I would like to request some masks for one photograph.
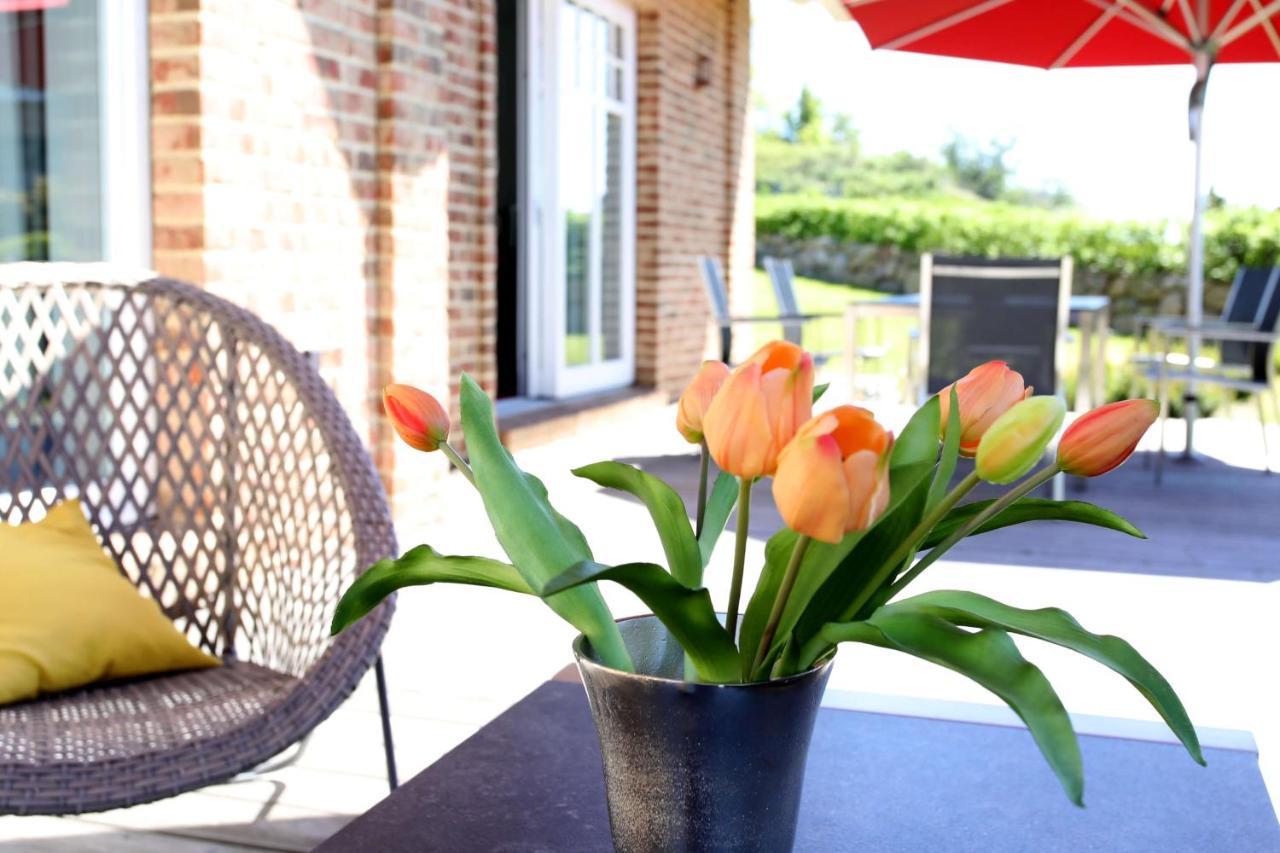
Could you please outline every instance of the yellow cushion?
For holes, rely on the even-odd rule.
[[[143,596],[121,573],[110,556],[104,551],[76,500],[70,500],[53,507],[42,521],[14,526],[0,522],[0,704],[36,697],[40,693],[64,690],[98,681],[176,670],[217,666],[220,661],[192,646],[151,599]]]

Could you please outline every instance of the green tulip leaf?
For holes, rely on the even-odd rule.
[[[439,554],[426,544],[411,549],[398,558],[381,560],[359,575],[339,600],[331,624],[331,633],[336,635],[369,613],[385,598],[401,588],[441,583],[477,585],[532,595],[533,591],[513,566],[499,561],[473,556],[448,556]]]
[[[957,465],[961,436],[961,428],[958,396],[954,384],[949,390],[949,412],[939,465],[929,491],[925,512],[932,510],[943,498],[947,493]]]
[[[1066,521],[1087,524],[1117,531],[1138,538],[1146,539],[1144,533],[1118,514],[1085,501],[1061,501],[1024,497],[985,522],[969,535],[975,535],[1026,522],[1038,520]],[[969,520],[992,504],[993,499],[970,503],[954,508],[930,531],[921,544],[921,551],[933,548]]]
[[[924,613],[904,612],[887,613],[881,609],[872,619],[861,622],[827,624],[821,629],[822,638],[833,645],[842,642],[861,642],[903,652],[945,667],[972,679],[1004,700],[1025,723],[1070,800],[1078,806],[1083,806],[1083,767],[1078,743],[1069,717],[1060,699],[1043,673],[1024,658],[1011,638],[1002,630],[989,627],[972,634],[941,618]]]
[[[974,593],[961,591],[934,591],[893,603],[881,609],[878,614],[914,613],[936,616],[955,625],[979,629],[994,628],[1023,635],[1064,647],[1093,659],[1125,678],[1156,710],[1198,763],[1205,764],[1196,732],[1178,696],[1164,677],[1126,641],[1114,636],[1093,634],[1085,630],[1068,612],[1055,608],[1027,610],[1012,607]]]
[[[659,535],[671,574],[685,586],[695,589],[701,586],[703,564],[700,550],[683,501],[679,495],[664,481],[633,466],[607,460],[572,470],[575,475],[590,480],[598,485],[623,491],[641,500],[648,510]]]
[[[872,576],[917,524],[922,516],[934,466],[931,461],[901,466],[890,474],[897,482],[891,487],[890,506],[876,523],[852,543],[852,547],[842,554],[836,565],[826,571],[825,576],[805,579],[803,571],[789,602],[777,634],[783,638],[794,625],[795,639],[801,646],[817,634],[826,623],[840,620],[842,613],[863,591],[864,586],[871,582]],[[800,597],[801,579],[806,580],[807,595],[792,608],[792,603]],[[804,566],[807,572],[809,563],[807,554]],[[893,582],[892,573],[884,582]]]
[[[738,481],[736,477],[722,471],[717,475],[707,500],[704,511],[703,528],[698,539],[701,562],[704,568],[708,564],[738,498]]]
[[[923,463],[933,464],[938,457],[940,426],[940,402],[936,394],[915,412],[899,435],[896,437],[891,457],[891,470],[898,468],[907,468]]]
[[[829,382],[815,385],[812,392],[812,403],[817,403],[822,396],[829,390],[830,384]]]
[[[593,556],[581,531],[552,507],[543,483],[521,470],[501,443],[495,425],[491,400],[470,377],[464,373],[461,379],[461,405],[463,426],[476,485],[499,543],[529,587],[538,591],[548,580]],[[603,663],[628,672],[633,667],[620,633],[599,590],[592,584],[550,599],[547,604],[588,638]]]
[[[703,680],[715,683],[733,683],[740,680],[737,653],[729,634],[718,619],[709,593],[706,589],[690,589],[679,582],[660,566],[650,563],[632,563],[615,566],[608,566],[585,560],[557,576],[544,586],[542,593],[549,603],[585,584],[601,581],[610,581],[620,584],[638,597],[662,623],[681,646]]]
[[[768,653],[769,660],[793,631],[796,646],[804,646],[827,623],[839,620],[845,608],[860,596],[875,572],[922,519],[938,461],[940,413],[940,401],[935,395],[916,411],[895,441],[890,460],[890,503],[881,517],[868,531],[850,533],[837,547],[815,542],[809,550],[779,626],[775,648]],[[759,583],[766,588],[763,595],[775,594],[790,553],[781,539],[773,555],[766,546],[766,566]],[[772,601],[772,596],[755,608],[761,632]],[[873,600],[860,609],[867,613],[878,604]],[[739,642],[746,657],[747,638]],[[891,583],[897,569],[883,583]],[[748,625],[744,618],[744,638]]]

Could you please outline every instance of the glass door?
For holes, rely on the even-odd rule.
[[[635,59],[634,12],[626,6],[602,0],[547,0],[541,20],[545,29],[536,45],[542,50],[544,72],[534,129],[541,140],[530,151],[534,171],[543,166],[534,194],[543,263],[529,265],[534,310],[542,314],[531,323],[530,338],[540,364],[536,392],[543,396],[561,397],[631,384],[634,379],[634,205]]]
[[[146,4],[101,0],[0,0],[0,262],[31,260],[108,260],[134,266],[150,266],[150,201],[147,100]]]

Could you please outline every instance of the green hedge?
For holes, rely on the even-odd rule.
[[[894,246],[909,252],[931,251],[978,256],[1046,256],[1073,255],[1077,264],[1105,273],[1125,277],[1179,272],[1187,268],[1186,228],[1166,222],[1117,222],[1093,219],[1076,214],[1008,205],[957,200],[867,199],[838,200],[793,196],[759,196],[757,203],[757,234],[799,239],[827,236],[843,242]],[[1266,266],[1280,264],[1280,213],[1253,208],[1229,208],[1211,211],[1206,218],[1206,275],[1210,280],[1229,281],[1239,265]]]

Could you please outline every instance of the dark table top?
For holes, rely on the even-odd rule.
[[[896,851],[1016,851],[1030,853],[1204,853],[1278,853],[1280,833],[1253,752],[1206,748],[1207,768],[1198,767],[1177,745],[1097,736],[1080,737],[1086,773],[1086,810],[1069,804],[1025,729],[823,708],[820,714],[809,757],[796,850],[817,853]],[[319,847],[318,853],[422,851],[534,853],[592,853],[611,849],[598,746],[584,691],[577,683],[547,682]]]

